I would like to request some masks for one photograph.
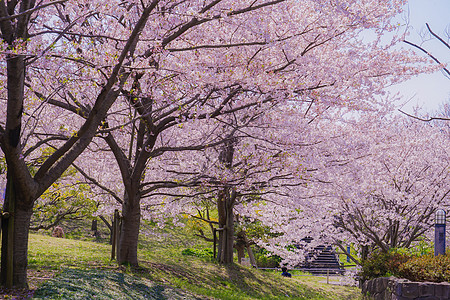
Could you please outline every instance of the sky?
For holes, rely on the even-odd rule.
[[[423,40],[423,34],[427,32],[425,23],[429,24],[432,30],[447,42],[449,42],[450,34],[450,0],[410,0],[400,21],[401,22],[408,25],[410,34],[407,39],[409,41],[419,45],[426,49],[443,63],[447,63],[450,68],[450,50],[435,39]],[[403,98],[402,102],[407,102],[402,109],[408,112],[412,112],[414,107],[418,106],[422,108],[424,112],[432,113],[437,111],[442,103],[446,101],[450,101],[450,78],[445,77],[441,71],[431,74],[421,75],[406,82],[393,87],[391,91],[399,92]],[[422,51],[417,53],[425,55]],[[405,44],[405,48],[411,47]]]

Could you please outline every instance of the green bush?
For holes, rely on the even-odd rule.
[[[407,254],[397,252],[393,252],[373,251],[369,256],[367,260],[363,263],[362,267],[362,271],[360,274],[362,280],[367,280],[379,277],[387,277],[392,275],[396,277],[398,269],[400,265],[408,260],[410,256]]]
[[[183,250],[182,250],[181,254],[184,255],[200,257],[213,259],[214,257],[213,250],[209,248],[202,249],[188,248]]]
[[[423,255],[406,253],[405,251],[398,251],[394,249],[389,252],[374,251],[362,265],[362,271],[360,274],[362,280],[367,280],[379,277],[384,277],[393,276],[407,279],[413,281],[426,281],[435,282],[450,281],[450,251],[445,255],[434,256],[433,254],[427,254]]]
[[[410,257],[407,261],[400,265],[398,269],[398,273],[399,277],[405,278],[412,281],[428,281],[435,282],[450,281],[450,252],[445,255],[441,255],[435,256],[430,254],[421,256]]]
[[[258,267],[261,268],[278,268],[281,261],[281,257],[275,255],[271,255],[268,251],[262,248],[260,249],[254,253],[256,262]]]

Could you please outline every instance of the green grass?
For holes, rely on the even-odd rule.
[[[204,249],[212,246],[195,238],[188,229],[159,230],[149,226],[144,227],[139,249],[140,267],[135,269],[120,267],[115,263],[110,261],[110,246],[93,242],[54,238],[35,234],[30,235],[29,258],[30,277],[31,286],[40,286],[35,295],[36,299],[96,299],[91,295],[96,295],[98,299],[146,299],[306,299],[353,299],[360,299],[360,289],[327,284],[325,277],[303,276],[295,276],[291,278],[282,278],[278,272],[263,271],[238,265],[222,266],[207,258],[180,254],[186,248]],[[130,298],[126,295],[135,295]]]
[[[66,269],[55,279],[50,280],[43,285],[34,295],[33,299],[110,299],[112,300],[119,299],[196,299],[192,296],[163,285],[154,283],[142,278],[119,272],[104,270],[90,270]]]
[[[46,269],[61,270],[70,267],[84,268],[107,267],[114,267],[117,265],[110,261],[110,246],[105,244],[67,239],[57,238],[34,234],[30,234],[29,241],[28,263],[30,269]]]

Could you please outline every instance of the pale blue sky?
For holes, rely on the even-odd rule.
[[[434,39],[425,41],[421,38],[427,31],[424,23],[429,23],[432,30],[447,42],[449,42],[450,30],[450,0],[410,0],[405,10],[402,20],[402,24],[408,24],[410,34],[407,39],[411,42],[420,45],[438,58],[441,62],[446,63],[450,66],[450,50]],[[407,111],[411,112],[414,106],[419,106],[428,112],[433,112],[438,110],[440,104],[446,101],[450,101],[450,78],[446,78],[440,71],[433,74],[419,76],[393,88],[393,90],[400,92],[406,101],[410,99],[403,109]],[[405,44],[405,48],[413,48]]]

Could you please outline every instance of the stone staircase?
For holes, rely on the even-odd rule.
[[[335,252],[331,246],[327,246],[321,245],[322,246],[315,247],[312,251],[308,253],[304,264],[300,268],[305,271],[309,272],[313,274],[318,275],[331,274],[341,274],[344,272],[344,268],[340,264],[337,256]]]

